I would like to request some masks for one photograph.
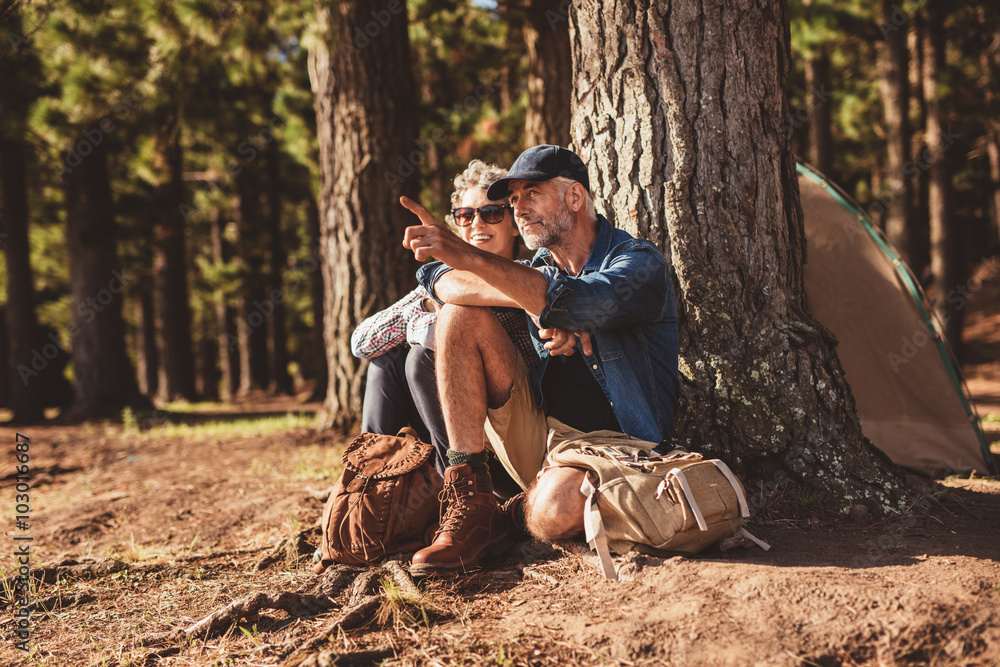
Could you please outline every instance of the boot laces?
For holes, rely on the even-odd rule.
[[[441,504],[440,526],[437,532],[453,532],[461,529],[469,507],[467,502],[472,493],[473,479],[467,478],[452,483],[446,484],[438,497]]]

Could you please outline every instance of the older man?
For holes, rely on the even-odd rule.
[[[595,213],[586,167],[575,152],[545,144],[524,151],[506,176],[488,189],[489,199],[509,198],[523,240],[536,254],[530,263],[520,263],[485,253],[463,242],[414,201],[404,198],[400,202],[420,218],[422,225],[406,228],[403,244],[421,261],[432,257],[441,261],[422,268],[419,278],[430,293],[444,305],[437,323],[438,381],[450,446],[441,526],[432,544],[414,556],[411,570],[416,576],[474,568],[484,555],[501,552],[512,541],[509,523],[493,497],[483,438],[484,422],[491,449],[523,489],[531,486],[523,507],[528,530],[540,539],[567,538],[581,532],[585,497],[580,491],[585,472],[574,468],[550,468],[536,479],[544,464],[550,417],[582,431],[610,429],[651,441],[670,440],[677,395],[677,344],[676,307],[667,263],[653,243],[632,237]],[[487,306],[519,307],[530,316],[532,333],[544,362],[530,374]]]

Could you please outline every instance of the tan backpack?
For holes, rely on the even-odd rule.
[[[742,529],[742,520],[750,515],[742,484],[724,462],[679,449],[662,456],[649,455],[656,444],[611,431],[582,433],[551,419],[547,465],[576,467],[589,471],[580,491],[587,497],[584,520],[587,541],[598,554],[606,578],[618,579],[609,551],[624,554],[631,550],[693,554],[731,535],[746,537],[766,550],[769,546]]]
[[[329,498],[322,517],[321,560],[316,569],[321,571],[332,562],[347,564],[374,564],[391,554],[418,550],[427,545],[428,529],[438,518],[440,506],[438,496],[443,487],[443,479],[433,465],[434,448],[431,444],[421,442],[411,428],[406,427],[395,436],[361,433],[347,448],[343,456],[345,469]]]

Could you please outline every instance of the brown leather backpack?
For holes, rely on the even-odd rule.
[[[440,506],[438,496],[443,487],[443,479],[433,466],[433,445],[421,442],[411,428],[407,427],[394,436],[363,433],[355,438],[345,451],[343,458],[345,469],[329,498],[323,515],[320,571],[333,562],[347,564],[374,564],[391,554],[418,550],[426,546],[428,529],[438,518]]]

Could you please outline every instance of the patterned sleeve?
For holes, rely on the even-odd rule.
[[[409,322],[424,312],[421,302],[429,296],[423,287],[419,286],[391,306],[365,319],[354,331],[351,338],[352,353],[357,357],[364,359],[371,359],[382,355],[405,341]]]

